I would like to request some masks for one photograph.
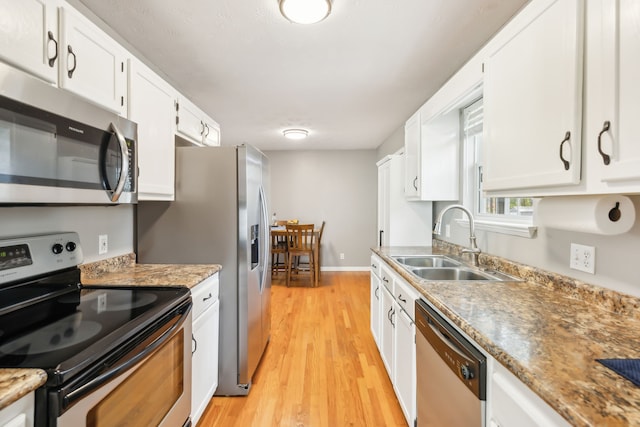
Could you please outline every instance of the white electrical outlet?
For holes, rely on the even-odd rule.
[[[573,269],[583,271],[588,273],[595,274],[595,264],[596,260],[595,255],[595,247],[588,246],[572,243],[570,251],[570,268]]]
[[[345,255],[344,253],[340,253],[340,260],[344,260],[345,259]]]
[[[106,254],[108,251],[108,235],[104,234],[105,235],[99,235],[99,244],[98,253],[101,254]]]

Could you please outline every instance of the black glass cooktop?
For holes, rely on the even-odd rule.
[[[189,299],[189,290],[185,288],[161,287],[84,287],[79,284],[79,271],[73,270],[18,286],[0,289],[0,367],[32,367],[44,369],[58,377],[57,382],[112,352],[161,319],[163,315]]]

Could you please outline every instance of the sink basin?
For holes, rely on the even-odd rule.
[[[450,259],[443,256],[431,255],[425,255],[423,256],[400,256],[392,257],[398,262],[406,266],[413,267],[456,267],[460,265],[460,263],[456,261]]]
[[[426,280],[439,281],[455,281],[478,280],[486,280],[499,281],[504,279],[476,271],[460,268],[412,268],[410,271],[415,275]]]

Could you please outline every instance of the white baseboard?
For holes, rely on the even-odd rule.
[[[370,271],[370,266],[323,266],[322,268],[321,266],[321,271]]]

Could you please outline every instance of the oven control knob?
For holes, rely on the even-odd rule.
[[[467,365],[462,365],[460,369],[460,372],[463,379],[468,380],[473,379],[474,377],[472,369]]]
[[[62,253],[63,249],[63,248],[62,244],[58,243],[57,243],[52,246],[52,251],[54,254],[58,254]]]
[[[71,241],[67,242],[65,247],[68,252],[74,252],[77,246],[75,242]]]

